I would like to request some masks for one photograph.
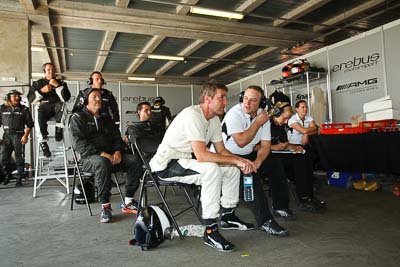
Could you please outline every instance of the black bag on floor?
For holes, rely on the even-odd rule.
[[[139,246],[143,250],[148,250],[157,247],[167,239],[172,239],[173,235],[173,227],[171,227],[170,220],[168,216],[160,207],[156,206],[148,206],[141,210],[134,225],[133,234],[133,239],[129,241],[129,245],[135,245]]]
[[[96,189],[94,183],[89,179],[83,179],[83,186],[85,190],[86,196],[89,203],[92,203],[96,201]],[[86,203],[82,189],[82,185],[80,184],[78,184],[74,189],[74,199],[76,204],[86,204]]]

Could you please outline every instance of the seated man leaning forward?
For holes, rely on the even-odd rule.
[[[242,101],[230,109],[227,113],[222,124],[224,144],[227,149],[233,153],[253,161],[258,171],[254,176],[254,201],[249,202],[251,208],[256,218],[257,223],[260,229],[272,235],[279,236],[286,236],[289,232],[280,226],[274,219],[269,209],[267,197],[263,189],[262,180],[264,177],[268,177],[270,182],[270,188],[272,189],[273,209],[274,214],[289,220],[295,219],[295,216],[289,208],[289,196],[286,178],[284,171],[277,160],[270,156],[271,146],[271,138],[270,125],[268,113],[264,110],[266,103],[264,92],[259,86],[251,85],[242,94]]]
[[[251,161],[235,155],[226,150],[222,141],[220,121],[218,115],[223,114],[227,101],[227,87],[222,84],[207,84],[200,93],[199,104],[185,108],[172,122],[165,134],[164,138],[150,164],[151,168],[163,179],[169,179],[184,183],[201,185],[202,218],[206,227],[204,235],[204,244],[225,252],[234,250],[234,245],[228,241],[219,233],[217,221],[221,204],[221,228],[244,230],[249,230],[255,227],[251,224],[243,222],[235,215],[234,210],[239,200],[240,169],[245,173],[255,172],[255,166]],[[209,141],[214,145],[216,153],[211,152],[206,148]],[[195,158],[191,157],[193,152]]]
[[[143,171],[141,162],[138,157],[131,154],[121,154],[123,143],[120,132],[114,125],[114,123],[109,115],[100,113],[102,100],[100,90],[92,88],[84,94],[85,100],[85,106],[79,113],[74,113],[70,120],[70,128],[73,146],[81,156],[82,169],[87,172],[94,173],[95,177],[95,181],[102,206],[100,217],[100,222],[110,222],[112,219],[110,199],[112,183],[111,182],[111,175],[113,171],[127,171],[126,195],[132,202],[132,204],[127,204],[127,199],[122,212],[127,213],[129,208],[133,212],[137,209],[133,197],[139,185],[139,180]]]
[[[130,142],[134,145],[137,138],[142,137],[148,136],[146,137],[153,136],[161,137],[164,133],[164,129],[157,123],[151,121],[152,113],[151,108],[151,104],[148,102],[141,102],[136,106],[136,111],[139,121],[130,123],[125,133],[126,140],[128,137]]]

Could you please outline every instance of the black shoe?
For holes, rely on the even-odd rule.
[[[282,227],[273,219],[272,219],[267,222],[266,222],[259,228],[262,230],[266,232],[271,235],[276,236],[283,237],[288,235],[288,230]]]
[[[22,182],[22,178],[16,178],[16,187],[22,187],[23,186]]]
[[[315,199],[309,198],[308,198],[300,201],[300,205],[299,206],[300,210],[307,212],[318,213],[324,213],[326,210],[325,203],[322,204],[321,201]]]
[[[51,153],[48,145],[47,142],[42,142],[41,141],[40,146],[43,152],[43,155],[48,158],[51,157]]]
[[[228,213],[223,213],[221,217],[221,228],[224,229],[244,230],[250,230],[254,229],[254,225],[250,223],[247,223],[242,221],[235,215],[234,211],[232,211]]]
[[[4,185],[8,185],[9,184],[11,179],[13,178],[12,174],[6,174],[8,175],[4,176],[4,180],[3,183]]]
[[[55,127],[55,139],[58,143],[59,142],[63,140],[63,128],[57,127]]]
[[[285,220],[289,220],[291,221],[296,220],[296,216],[293,212],[292,210],[283,208],[281,209],[273,209],[273,214],[276,216],[284,218]]]
[[[325,201],[319,200],[318,198],[314,197],[313,196],[312,201],[321,207],[326,207],[326,205]]]
[[[3,185],[7,185],[9,183],[10,179],[10,175],[6,175],[4,178],[3,183]]]
[[[217,223],[215,223],[207,227],[206,225],[206,228],[204,234],[203,240],[205,245],[207,245],[219,251],[224,252],[230,252],[234,251],[235,246],[224,238],[219,232]]]

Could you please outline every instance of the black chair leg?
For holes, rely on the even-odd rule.
[[[73,210],[74,200],[75,193],[74,191],[76,183],[76,168],[74,168],[73,180],[72,189],[72,196],[71,201],[70,208],[71,212]]]
[[[189,202],[191,206],[191,207],[198,218],[200,222],[201,224],[202,222],[202,218],[198,212],[198,208],[195,207],[195,205],[192,200],[187,190],[186,185],[183,186],[183,190],[185,193],[186,197]]]
[[[143,202],[145,186],[145,179],[148,172],[147,170],[146,170],[140,182],[139,194],[138,205],[137,215],[138,215],[143,207]],[[147,203],[147,202],[148,201],[144,202]]]
[[[90,216],[94,215],[92,213],[92,211],[90,205],[88,201],[84,186],[83,187],[83,182],[82,175],[79,169],[80,168],[77,168],[77,172],[78,176],[81,186],[84,197],[88,211]]]
[[[119,182],[117,178],[116,174],[113,173],[112,175],[116,184],[117,188],[118,191],[121,199],[122,203],[124,203],[124,198],[122,192],[120,188]]]
[[[180,230],[178,225],[169,207],[169,206],[165,200],[163,196],[163,194],[158,186],[155,186],[155,188],[161,199],[165,208],[171,219],[172,223],[174,227],[177,231],[179,235],[180,239],[183,239],[184,237],[181,231]]]

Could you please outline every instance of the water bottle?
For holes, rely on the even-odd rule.
[[[254,196],[253,181],[253,177],[251,173],[247,174],[245,174],[243,175],[244,193],[244,201],[246,202],[250,202],[254,200]]]

